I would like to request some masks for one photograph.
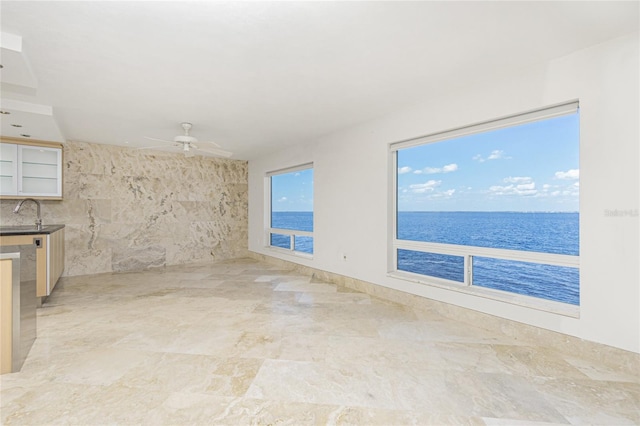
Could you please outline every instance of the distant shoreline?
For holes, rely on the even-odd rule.
[[[560,213],[565,214],[579,214],[579,211],[512,211],[508,210],[502,211],[485,211],[467,210],[463,211],[449,210],[435,210],[431,211],[417,210],[402,210],[397,213],[545,213],[556,214]]]
[[[562,214],[579,214],[579,211],[511,211],[507,210],[503,211],[486,211],[466,210],[462,211],[452,210],[435,210],[431,211],[417,210],[402,210],[397,213],[539,213]],[[273,211],[273,213],[313,213],[313,211]]]

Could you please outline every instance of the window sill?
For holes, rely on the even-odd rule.
[[[515,305],[573,318],[580,318],[580,310],[579,306],[522,295],[491,289],[475,286],[467,286],[460,284],[456,284],[435,278],[431,279],[422,275],[399,271],[386,273],[388,277],[430,286],[494,300]]]
[[[298,257],[310,260],[313,260],[313,254],[302,252],[271,246],[265,246],[266,249],[274,252],[279,253],[290,256]]]

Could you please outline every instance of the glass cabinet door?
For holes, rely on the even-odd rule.
[[[18,148],[18,194],[25,196],[41,196],[62,197],[62,176],[61,149],[35,146],[20,145]]]
[[[17,144],[12,144],[2,143],[0,146],[0,195],[17,195]]]

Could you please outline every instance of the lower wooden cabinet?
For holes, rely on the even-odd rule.
[[[41,289],[38,285],[38,296],[40,296],[41,290],[45,291],[47,296],[51,293],[63,272],[65,255],[64,234],[65,229],[63,228],[48,235],[47,236],[47,277],[46,288]]]
[[[0,245],[16,245],[29,244],[33,243],[35,239],[39,241],[39,246],[36,251],[37,284],[36,297],[45,297],[50,295],[63,272],[64,268],[64,227],[48,234],[26,235],[10,235],[0,236]]]

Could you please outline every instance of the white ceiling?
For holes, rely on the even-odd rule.
[[[131,146],[157,145],[143,136],[170,139],[179,133],[182,120],[194,123],[192,135],[201,140],[214,140],[240,159],[250,159],[276,149],[310,140],[488,78],[542,62],[638,30],[639,2],[480,2],[88,2],[34,2],[0,1],[2,40],[2,108],[15,113],[2,116],[2,135],[13,136],[26,132],[38,139],[62,139]],[[35,82],[22,72],[11,78],[12,68],[32,69]],[[22,129],[9,126],[16,118],[24,119]],[[23,42],[19,49],[11,35]]]

